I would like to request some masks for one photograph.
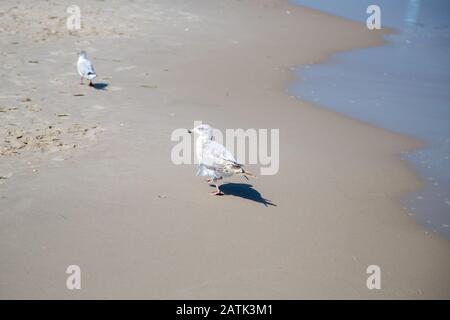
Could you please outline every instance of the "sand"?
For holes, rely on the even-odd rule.
[[[64,1],[4,1],[0,4],[1,60],[0,131],[0,298],[101,299],[123,298],[152,299],[278,299],[329,298],[347,299],[450,298],[450,243],[420,227],[399,204],[402,196],[423,186],[414,172],[400,157],[401,153],[421,146],[419,142],[345,117],[290,97],[287,92],[293,66],[322,62],[335,52],[382,44],[381,33],[367,30],[364,26],[279,1],[130,1],[125,7],[122,1],[76,1],[81,8],[83,28],[79,32],[65,29],[66,9],[71,3]],[[178,128],[190,128],[197,119],[223,131],[228,128],[275,128],[280,130],[280,169],[278,174],[246,181],[237,176],[223,186],[225,197],[210,197],[211,188],[195,175],[196,165],[174,165],[170,159],[172,131]],[[75,64],[77,51],[86,49],[99,75],[96,89],[80,86]],[[82,274],[82,290],[66,289],[66,267],[79,264]],[[382,289],[368,291],[366,268],[373,264],[382,267]],[[248,167],[258,174],[258,164]],[[275,205],[264,205],[265,199]]]

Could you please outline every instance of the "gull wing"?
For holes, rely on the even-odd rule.
[[[88,79],[92,79],[96,77],[96,74],[93,66],[89,59],[81,59],[80,60],[78,63],[78,71],[80,75]]]
[[[228,150],[222,145],[214,141],[210,141],[205,143],[203,147],[202,154],[203,155],[200,166],[199,171],[203,171],[202,166],[206,169],[213,170],[219,176],[223,174],[227,175],[243,171],[242,170],[242,165],[238,164],[233,156],[229,150]]]

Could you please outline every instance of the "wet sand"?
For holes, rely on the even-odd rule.
[[[424,147],[402,156],[415,168],[425,187],[401,200],[403,205],[421,226],[450,240],[450,173],[449,169],[450,149],[450,104],[450,91],[446,89],[450,87],[450,62],[448,58],[450,30],[447,22],[450,21],[450,3],[446,0],[434,0],[430,2],[402,0],[398,1],[380,0],[377,4],[383,8],[383,26],[395,27],[396,33],[385,36],[386,45],[341,53],[330,58],[327,63],[313,66],[304,66],[295,72],[302,85],[296,86],[296,80],[291,86],[291,94],[300,96],[304,100],[316,102],[325,107],[359,120],[368,122],[380,127],[424,141]],[[292,0],[297,3],[348,19],[365,23],[366,16],[360,14],[369,5],[371,1],[349,0],[331,2],[327,0]]]
[[[31,1],[3,1],[0,5],[1,31],[0,151],[0,294],[0,298],[137,298],[141,299],[258,298],[450,298],[450,243],[420,228],[399,206],[401,196],[422,187],[415,173],[399,156],[402,151],[418,148],[418,142],[288,97],[292,66],[321,62],[334,52],[382,44],[381,35],[355,23],[277,1],[246,1],[173,1],[131,2],[125,7],[121,1],[102,2],[80,1],[83,29],[72,33],[65,29],[66,7],[73,3],[51,1],[38,5]],[[195,175],[196,165],[175,166],[170,160],[172,130],[191,127],[196,119],[218,128],[276,128],[280,130],[280,172],[275,176],[262,176],[249,182],[236,177],[224,185],[224,197],[209,197],[210,188]],[[86,49],[98,72],[97,89],[80,86],[75,64],[78,49]],[[74,263],[82,269],[82,290],[67,290],[65,269]],[[366,268],[373,263],[382,269],[382,290],[368,290]],[[259,172],[258,166],[248,166],[251,171]],[[267,200],[276,205],[264,206]]]

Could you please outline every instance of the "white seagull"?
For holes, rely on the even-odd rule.
[[[199,167],[196,176],[206,176],[210,178],[206,181],[213,184],[216,188],[216,191],[211,194],[216,195],[223,195],[223,192],[219,188],[217,181],[235,174],[241,175],[247,179],[250,177],[256,177],[252,173],[248,172],[243,169],[243,165],[237,163],[231,152],[222,145],[213,140],[212,129],[208,124],[202,124],[188,131],[190,133],[195,133],[199,136],[196,141],[196,151],[199,162]]]
[[[87,57],[87,55],[85,51],[80,51],[79,56],[77,64],[77,68],[78,72],[81,77],[81,82],[79,83],[83,84],[83,79],[85,79],[89,80],[89,86],[93,86],[92,79],[93,79],[97,76],[95,72],[94,68],[91,62]]]

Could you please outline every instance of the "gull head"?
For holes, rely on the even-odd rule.
[[[83,50],[84,51],[80,51],[78,54],[78,56],[83,58],[87,58],[87,55],[85,51]]]
[[[189,133],[194,133],[200,136],[201,137],[207,138],[208,140],[212,139],[212,129],[209,125],[205,124],[202,124],[197,126],[192,129],[188,130]]]

